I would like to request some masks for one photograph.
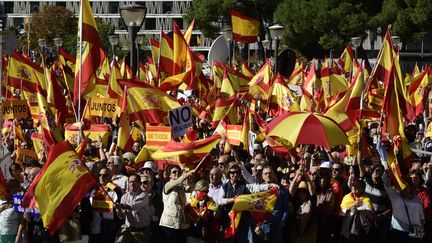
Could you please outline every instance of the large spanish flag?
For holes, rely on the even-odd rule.
[[[238,42],[249,43],[253,43],[257,41],[257,36],[259,35],[259,31],[260,23],[259,21],[253,18],[247,16],[241,13],[237,10],[232,8],[231,12],[232,28],[233,40]]]
[[[77,62],[75,72],[74,101],[77,102],[80,98],[94,89],[96,81],[96,72],[102,64],[105,58],[105,54],[102,43],[99,37],[98,30],[93,15],[89,0],[81,0],[81,8],[80,21],[82,30],[79,30],[78,35],[82,32],[82,50],[77,50]],[[80,58],[82,63],[79,62]]]
[[[173,66],[173,70],[172,74],[175,75],[181,73],[184,69],[186,65],[187,53],[187,49],[188,45],[187,42],[184,37],[179,26],[178,26],[176,22],[174,22],[173,27],[174,31],[173,32],[173,53],[174,61],[175,65]]]
[[[429,81],[429,79],[430,67],[427,67],[425,71],[424,71],[419,75],[415,76],[409,87],[409,95],[411,99],[411,103],[412,103],[415,109],[415,114],[416,116],[420,115],[423,111],[424,103],[424,98]]]
[[[8,66],[8,84],[16,89],[22,90],[26,99],[30,99],[35,98],[36,94],[36,84],[37,80],[44,81],[44,73],[42,68],[33,62],[28,58],[16,52],[13,52],[9,59]],[[46,86],[44,82],[41,82],[42,89],[46,90]]]
[[[296,98],[293,92],[289,89],[287,85],[279,73],[273,83],[270,93],[269,102],[269,108],[268,112],[270,115],[277,116],[281,115],[290,111],[300,111],[300,107]]]
[[[179,102],[154,86],[144,83],[130,82],[124,81],[120,81],[121,86],[126,85],[128,89],[128,100],[127,109],[129,113],[131,122],[139,120],[145,123],[149,123],[157,125],[163,123],[167,124],[168,119],[168,111],[176,108],[180,107]]]
[[[36,207],[39,209],[44,226],[53,234],[61,226],[63,222],[74,210],[84,195],[90,191],[96,184],[96,181],[82,163],[80,159],[68,142],[63,141],[55,145],[49,153],[48,158],[41,170],[29,187],[23,199],[22,206],[28,208],[32,208]]]
[[[249,92],[254,98],[258,100],[261,99],[267,100],[269,96],[270,89],[274,75],[269,60],[268,60],[265,65],[261,67],[261,68],[251,80],[250,79],[249,86]]]

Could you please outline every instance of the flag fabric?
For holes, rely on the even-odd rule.
[[[128,91],[128,95],[127,110],[129,113],[130,118],[130,122],[138,121],[142,121],[144,123],[149,123],[157,125],[160,124],[168,124],[167,119],[169,110],[174,109],[180,107],[179,102],[162,91],[155,87],[145,83],[129,82],[124,80],[119,82],[123,86],[127,86]]]
[[[187,49],[188,45],[187,42],[184,37],[179,26],[174,21],[173,26],[173,59],[174,63],[173,70],[172,74],[174,75],[178,74],[182,72],[186,65],[187,53]]]
[[[235,9],[231,9],[231,14],[232,28],[233,40],[237,42],[250,43],[252,43],[257,42],[257,38],[259,34],[260,22],[257,20],[253,18],[247,16]]]
[[[274,209],[275,204],[278,196],[278,192],[277,188],[267,192],[262,192],[253,194],[241,195],[235,197],[233,206],[230,211],[229,214],[231,225],[225,229],[225,238],[232,238],[236,234],[237,230],[241,217],[242,212],[246,211],[250,212],[252,216],[258,223],[262,222],[270,216]]]
[[[10,86],[20,90],[23,92],[24,96],[23,98],[34,100],[36,99],[36,86],[37,80],[43,81],[45,80],[44,73],[43,69],[29,59],[20,54],[14,51],[9,58],[8,67],[8,83]],[[42,82],[42,88],[46,91],[46,86]]]
[[[238,120],[238,118],[235,107],[238,102],[239,102],[237,97],[236,96],[232,96],[232,97],[226,99],[218,98],[215,104],[213,119],[212,122],[212,127],[217,127],[221,121],[225,120],[229,124],[236,124]]]
[[[55,120],[55,116],[52,111],[46,100],[46,96],[40,87],[39,83],[37,83],[37,97],[39,112],[40,125],[41,131],[43,135],[43,139],[46,147],[49,152],[53,146],[58,143],[64,140],[60,132],[60,127],[58,127]]]
[[[424,105],[424,97],[429,83],[429,79],[430,67],[427,67],[425,71],[420,74],[422,75],[416,75],[416,76],[409,87],[409,88],[408,92],[411,99],[411,103],[412,103],[415,109],[415,114],[416,116],[420,115],[423,111]]]
[[[251,79],[251,78],[256,75],[255,74],[253,70],[252,72],[252,70],[248,65],[246,61],[243,61],[241,66],[241,70],[243,74],[244,75],[249,78]]]
[[[119,83],[118,84],[118,80],[122,79],[122,75],[121,74],[119,65],[117,61],[118,60],[113,60],[110,77],[109,76],[109,81],[107,89],[107,93],[109,97],[121,100],[121,97],[123,97],[123,91]]]
[[[213,61],[213,64],[212,69],[214,77],[213,77],[216,88],[218,91],[221,87],[222,81],[224,77],[224,73],[226,72],[229,78],[232,82],[231,84],[236,92],[247,92],[249,88],[249,83],[251,79],[240,72],[231,67],[228,66],[223,63],[217,61]]]
[[[268,113],[273,116],[277,116],[281,115],[290,111],[300,111],[300,107],[296,99],[294,94],[288,87],[280,74],[279,73],[273,83],[270,93],[269,102],[269,108]]]
[[[152,154],[151,157],[156,160],[173,158],[177,156],[180,163],[186,166],[190,165],[197,161],[201,159],[206,155],[214,148],[218,145],[221,138],[219,135],[216,134],[211,137],[186,143],[182,143],[174,141],[172,141],[167,144]]]
[[[81,161],[79,157],[67,141],[63,141],[55,144],[48,154],[48,157],[41,170],[28,188],[24,196],[21,206],[25,208],[38,208],[45,228],[47,228],[52,235],[72,213],[85,194],[89,192],[96,184],[96,180]]]
[[[343,73],[346,73],[351,72],[351,71],[353,67],[353,61],[355,57],[354,54],[355,54],[351,44],[349,44],[344,50],[341,55],[339,59],[338,58],[338,63]]]
[[[267,61],[265,65],[258,71],[254,77],[250,80],[249,85],[249,93],[257,100],[261,99],[266,100],[268,99],[272,80],[274,75],[269,61]]]
[[[102,139],[102,142],[105,147],[109,146],[108,141],[109,137],[111,134],[111,130],[109,125],[105,124],[90,124],[90,126],[88,127],[83,128],[82,133],[83,131],[84,135],[93,141],[98,141],[99,137],[103,138]],[[78,137],[80,130],[79,126],[76,124],[67,124],[65,127],[65,138],[68,142],[72,144],[76,144],[77,143]]]
[[[234,96],[236,93],[236,92],[233,87],[232,83],[225,69],[224,74],[224,76],[222,82],[220,93],[221,98],[224,99]]]
[[[324,100],[327,104],[330,100],[333,96],[334,97],[337,92],[343,93],[347,90],[349,85],[347,80],[340,74],[339,75],[339,70],[336,68],[330,68],[326,67],[328,68],[322,68],[321,71],[321,84],[324,91]]]
[[[195,23],[195,18],[194,18],[187,29],[184,34],[184,39],[185,39],[187,44],[189,45],[190,44],[191,36],[192,38],[192,33]]]
[[[120,117],[119,128],[117,138],[117,146],[123,150],[121,151],[130,151],[132,148],[134,141],[131,135],[132,128],[131,130],[129,119],[129,115],[127,111],[127,99],[128,95],[127,93],[127,89],[125,88],[121,106],[121,113]]]
[[[75,72],[74,97],[75,103],[82,97],[94,89],[97,76],[97,71],[102,64],[105,58],[105,54],[101,40],[100,41],[98,30],[93,15],[89,0],[82,0],[81,3],[82,14],[80,16],[80,23],[83,25],[79,27],[78,37],[82,31],[82,50],[77,51],[76,60],[82,60],[81,64],[77,62]]]
[[[174,51],[173,53],[174,46],[173,39],[166,34],[162,31],[161,33],[160,46],[159,52],[160,50],[159,67],[160,71],[162,71],[171,74],[173,73],[175,63],[174,60]]]

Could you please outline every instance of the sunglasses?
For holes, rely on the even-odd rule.
[[[262,173],[263,170],[261,169],[257,169],[256,172],[258,173]]]
[[[171,171],[171,174],[179,174],[181,172],[178,170],[175,170]]]
[[[340,171],[340,168],[333,168],[333,171]]]
[[[240,174],[240,172],[238,171],[229,171],[229,174]]]
[[[149,184],[149,181],[141,181],[141,185],[142,184],[146,185]]]

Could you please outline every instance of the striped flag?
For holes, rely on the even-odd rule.
[[[96,181],[82,162],[79,157],[67,141],[63,141],[54,145],[48,156],[47,160],[41,170],[27,190],[24,196],[21,206],[27,208],[33,208],[37,206],[39,210],[45,228],[53,235],[57,229],[61,226],[64,221],[74,210],[84,195],[90,191],[96,184]]]
[[[231,12],[232,28],[233,40],[239,42],[248,43],[252,43],[257,42],[257,38],[259,34],[260,22],[257,20],[253,18],[247,16],[243,14],[239,11],[235,9],[232,9]]]
[[[89,0],[81,0],[81,8],[82,13],[80,16],[80,20],[81,26],[78,35],[82,32],[82,50],[77,50],[77,60],[81,60],[81,66],[79,62],[76,64],[75,73],[74,100],[75,103],[83,96],[93,90],[96,82],[97,74],[96,76],[97,71],[102,64],[105,58],[105,54],[101,40],[100,41],[98,30],[93,15]]]

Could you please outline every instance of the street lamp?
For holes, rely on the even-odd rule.
[[[263,46],[264,50],[264,63],[266,62],[267,58],[267,50],[269,49],[270,45],[270,41],[266,39],[264,40],[261,41],[261,42]]]
[[[237,45],[239,49],[240,58],[240,62],[238,66],[238,69],[241,70],[241,68],[243,60],[243,50],[245,47],[245,43],[241,42],[237,42]]]
[[[138,35],[136,38],[137,57],[137,76],[139,80],[140,78],[140,50],[142,45],[144,45],[144,35]]]
[[[232,28],[229,26],[225,26],[221,32],[225,40],[228,44],[229,48],[229,57],[228,64],[231,65],[231,49],[232,33]]]
[[[120,7],[120,14],[125,26],[127,26],[131,46],[130,53],[130,62],[131,68],[133,72],[133,75],[135,75],[137,70],[136,55],[136,38],[137,34],[141,27],[144,22],[145,17],[147,8],[143,6],[135,4],[123,5],[125,6]]]
[[[60,58],[60,55],[59,50],[63,43],[63,42],[62,38],[54,38],[53,40],[56,47],[57,54],[58,60],[59,62]]]
[[[44,53],[46,45],[47,44],[46,39],[42,38],[41,38],[39,39],[38,40],[38,44],[41,49],[42,62],[44,63]]]
[[[274,24],[268,28],[271,36],[272,40],[275,40],[276,44],[275,53],[275,74],[277,74],[277,61],[278,53],[279,43],[284,31],[284,27],[278,24]]]
[[[111,35],[108,37],[110,45],[111,45],[112,51],[112,58],[114,61],[115,55],[115,46],[118,45],[119,41],[119,39],[118,35],[114,35],[116,34],[112,35]]]
[[[361,44],[361,38],[359,37],[352,37],[351,40],[351,42],[354,48],[355,58],[356,61],[357,59],[357,49]]]
[[[391,37],[392,41],[392,42],[394,46],[395,47],[399,48],[399,44],[401,43],[401,39],[400,36],[393,36]]]

